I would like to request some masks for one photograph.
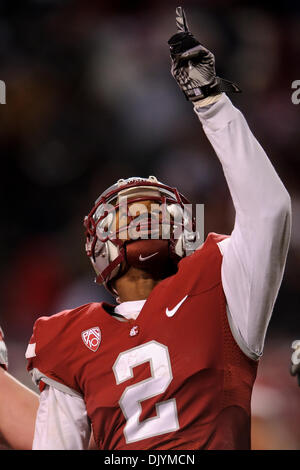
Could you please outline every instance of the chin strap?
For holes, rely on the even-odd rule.
[[[96,283],[102,284],[110,274],[119,264],[120,266],[122,262],[125,258],[125,252],[124,248],[121,248],[120,250],[120,254],[112,261],[108,267],[104,269],[102,273],[98,273],[100,274],[96,277]]]

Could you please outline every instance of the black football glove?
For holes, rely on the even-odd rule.
[[[171,72],[176,81],[188,100],[195,101],[224,92],[241,92],[240,88],[235,84],[216,76],[214,55],[197,40],[189,31],[184,11],[182,7],[176,7],[176,23],[178,32],[169,39],[170,52],[172,63]]]
[[[300,340],[296,340],[292,343],[291,347],[294,351],[292,354],[291,359],[291,363],[290,372],[292,376],[297,376],[298,384],[300,387]]]

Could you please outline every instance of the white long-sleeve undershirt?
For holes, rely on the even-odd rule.
[[[223,252],[222,269],[222,282],[229,311],[229,319],[234,336],[240,346],[245,345],[250,356],[261,356],[266,332],[281,282],[284,270],[290,238],[291,224],[291,205],[288,193],[263,149],[251,132],[242,113],[235,107],[224,93],[214,105],[207,107],[194,107],[205,132],[221,163],[235,209],[235,223],[230,239],[218,245]]]
[[[251,132],[241,112],[234,107],[226,95],[222,94],[216,102],[204,107],[196,103],[194,109],[221,163],[230,192],[236,213],[234,228],[230,237],[219,243],[219,247],[222,254],[222,282],[227,303],[228,318],[233,335],[243,351],[253,359],[259,358],[263,351],[264,339],[283,275],[290,238],[291,212],[289,196],[266,154]],[[84,402],[80,397],[57,390],[51,384],[41,394],[41,402],[37,417],[33,449],[82,449],[87,448],[90,425],[87,419]],[[116,308],[116,312],[128,318],[136,318],[143,307],[145,301],[135,301],[122,303]]]
[[[91,430],[84,401],[81,397],[72,395],[61,391],[53,386],[46,386],[40,396],[40,402],[35,427],[35,432],[32,450],[83,450],[88,448]]]

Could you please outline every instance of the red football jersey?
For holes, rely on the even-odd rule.
[[[225,237],[211,232],[200,249],[190,256],[181,260],[176,274],[160,282],[152,291],[136,320],[120,321],[111,315],[115,306],[104,303],[92,303],[48,317],[41,317],[36,322],[30,343],[36,343],[35,356],[29,360],[28,370],[36,369],[46,376],[74,390],[84,398],[98,448],[109,450],[142,449],[146,450],[179,449],[250,449],[250,401],[258,363],[247,357],[236,343],[231,333],[226,314],[226,302],[221,281],[221,266],[222,258],[217,243]]]

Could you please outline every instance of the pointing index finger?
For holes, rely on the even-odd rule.
[[[189,32],[189,28],[188,27],[185,13],[182,7],[177,7],[176,10],[176,25],[179,33],[180,32]]]

